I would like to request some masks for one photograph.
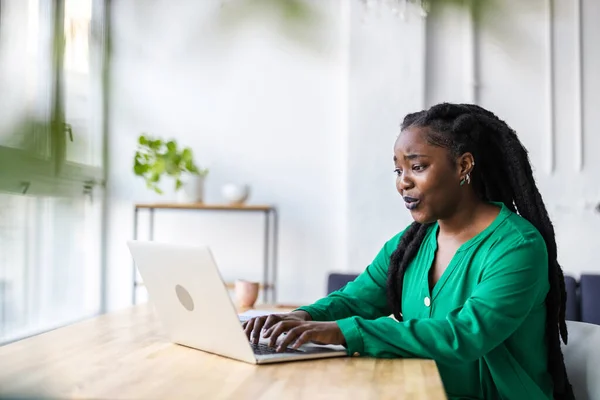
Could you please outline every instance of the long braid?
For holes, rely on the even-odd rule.
[[[531,167],[527,157],[524,163],[522,158],[518,158],[508,165],[512,176],[522,176],[515,173],[520,170],[525,172],[524,175],[527,179],[527,184],[521,184],[526,190],[531,188],[531,194],[534,198],[535,207],[529,210],[524,200],[520,206],[518,203],[519,213],[531,222],[541,233],[545,240],[549,255],[550,262],[554,262],[558,275],[553,275],[562,285],[561,289],[562,293],[562,301],[560,308],[559,316],[561,316],[560,326],[561,336],[566,345],[568,338],[564,319],[564,315],[566,308],[566,292],[564,286],[564,278],[560,265],[556,262],[557,256],[557,248],[555,240],[555,234],[553,225],[550,219],[541,195],[536,186]],[[486,111],[493,120],[503,125],[511,131],[510,140],[515,141],[517,145],[521,147],[526,156],[527,152],[518,140],[515,133],[502,121],[492,114]],[[522,200],[516,197],[515,201]]]
[[[541,195],[536,185],[526,150],[518,140],[515,132],[496,116],[477,107],[472,106],[475,114],[483,113],[477,116],[480,122],[503,133],[498,136],[506,142],[502,148],[505,152],[504,157],[509,161],[507,165],[512,179],[511,186],[521,188],[520,195],[515,196],[514,200],[519,214],[528,220],[536,227],[543,237],[546,243],[549,261],[548,276],[550,284],[550,290],[546,299],[547,310],[546,328],[548,347],[548,359],[549,371],[554,378],[556,396],[564,395],[569,384],[560,343],[560,336],[566,345],[568,338],[565,318],[566,302],[566,292],[564,284],[564,276],[561,268],[557,261],[557,249],[553,225],[549,217]],[[510,151],[515,148],[519,149],[519,152]]]
[[[454,158],[470,151],[478,162],[473,171],[473,188],[483,201],[501,201],[511,210],[518,213],[536,227],[544,239],[548,253],[548,274],[550,289],[546,298],[547,317],[546,322],[546,337],[548,348],[548,370],[554,381],[554,395],[556,399],[573,398],[572,389],[568,379],[560,342],[561,337],[566,345],[568,338],[565,318],[566,296],[563,272],[557,260],[557,250],[554,229],[541,195],[536,185],[527,151],[511,128],[494,114],[476,105],[443,103],[425,111],[409,114],[402,123],[402,130],[412,125],[429,128],[428,140],[431,144],[448,148]],[[405,234],[391,257],[388,275],[388,300],[395,317],[401,321],[401,298],[404,273],[417,252],[427,232],[427,226],[413,223]]]
[[[388,302],[391,306],[392,311],[394,316],[398,321],[402,320],[401,310],[403,279],[404,281],[404,273],[409,263],[417,253],[421,243],[426,235],[429,225],[413,222],[407,229],[403,235],[396,250],[392,253],[391,257],[390,264],[395,266],[395,268],[390,268],[388,275],[387,286]]]

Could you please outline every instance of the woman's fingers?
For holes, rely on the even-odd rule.
[[[293,328],[303,323],[299,321],[283,321],[279,322],[271,328],[269,335],[270,339],[269,346],[274,347],[276,344],[279,337],[284,333],[289,331]]]
[[[261,332],[266,321],[266,318],[262,317],[258,317],[255,322],[254,325],[251,336],[248,340],[252,340],[254,344],[258,344],[260,338]]]
[[[311,330],[306,330],[301,334],[292,346],[293,349],[297,349],[304,344],[305,344],[312,341],[316,343],[313,336],[314,336],[315,331]]]
[[[277,348],[277,352],[283,352],[291,343],[295,341],[311,327],[304,325],[303,327],[302,325],[296,327],[289,330],[285,338],[281,342]]]
[[[271,328],[277,323],[282,320],[282,317],[278,315],[271,315],[267,318],[266,322],[263,327],[264,333],[264,337],[266,338],[270,337],[267,335],[270,334]]]
[[[248,339],[249,341],[253,330],[253,329],[255,321],[255,318],[252,318],[245,323],[244,328],[245,333]]]

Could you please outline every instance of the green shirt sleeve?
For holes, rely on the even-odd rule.
[[[449,313],[445,319],[415,319],[398,322],[394,318],[386,317],[370,320],[355,316],[336,321],[346,340],[349,355],[355,353],[377,357],[409,357],[428,358],[447,363],[473,361],[480,358],[508,338],[520,325],[535,306],[543,304],[549,287],[548,280],[548,263],[546,247],[542,238],[526,239],[522,237],[502,247],[502,251],[496,251],[487,258],[482,271],[481,279],[465,304]]]
[[[349,283],[339,290],[334,292],[310,305],[297,309],[308,312],[314,321],[334,321],[354,316],[358,316],[365,319],[374,319],[391,313],[388,307],[386,292],[387,272],[391,255],[396,248],[404,231],[396,235],[385,244],[371,264],[353,281]]]

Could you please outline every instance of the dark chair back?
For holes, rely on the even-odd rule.
[[[567,296],[566,303],[566,320],[577,321],[581,321],[580,311],[580,307],[578,295],[578,285],[576,280],[574,277],[565,275],[564,279],[565,281],[565,287]]]
[[[348,283],[354,280],[359,275],[354,274],[331,273],[328,278],[327,289],[327,294],[329,294],[340,289]]]
[[[581,321],[583,322],[600,325],[600,275],[596,274],[582,274],[580,277],[579,287],[580,291],[581,311]]]

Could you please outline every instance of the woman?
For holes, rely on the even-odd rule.
[[[553,227],[533,177],[527,153],[512,129],[492,113],[475,105],[439,104],[430,109],[407,115],[394,148],[394,159],[398,190],[414,220],[410,226],[387,242],[374,260],[358,278],[337,292],[291,313],[256,318],[247,322],[245,328],[249,339],[256,341],[261,333],[275,345],[282,334],[287,333],[278,347],[279,352],[289,345],[294,349],[309,341],[347,346],[348,354],[377,357],[416,357],[436,360],[446,391],[451,398],[504,399],[560,399],[573,397],[561,351],[560,338],[566,343],[564,275],[557,261],[557,251]]]

